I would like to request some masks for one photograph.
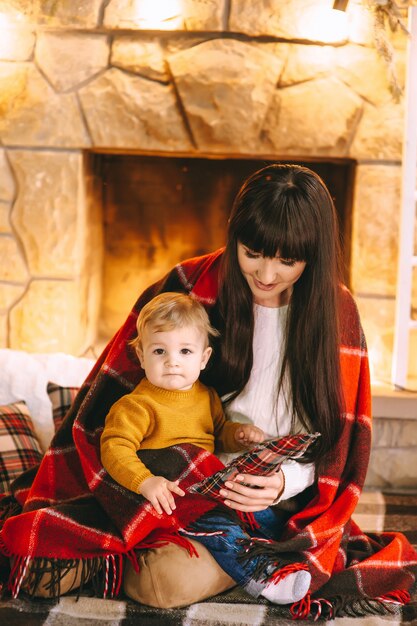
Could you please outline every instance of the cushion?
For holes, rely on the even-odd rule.
[[[47,449],[54,433],[54,428],[51,403],[47,393],[47,383],[52,380],[56,383],[65,386],[80,386],[86,378],[94,363],[93,359],[77,357],[62,353],[31,353],[19,350],[5,349],[0,349],[0,405],[24,400],[28,406],[37,437],[43,451]]]
[[[10,483],[24,471],[39,463],[42,457],[40,445],[35,433],[29,410],[25,402],[21,401],[12,404],[0,406],[0,492],[5,493],[9,491]]]
[[[197,493],[216,500],[225,500],[219,493],[226,481],[234,479],[237,474],[266,475],[278,471],[283,461],[300,458],[304,455],[307,449],[320,435],[316,434],[304,434],[292,435],[268,440],[251,448],[231,461],[227,466],[214,474],[191,486],[188,491],[192,493]]]
[[[79,390],[79,386],[71,386],[67,387],[61,386],[53,382],[48,382],[47,387],[47,392],[52,405],[52,415],[54,423],[54,429],[56,433],[63,421],[65,416],[69,409]]]

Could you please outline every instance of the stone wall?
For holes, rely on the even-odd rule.
[[[91,173],[85,171],[89,151],[100,151],[225,156],[244,155],[276,159],[354,159],[357,166],[353,195],[351,277],[378,377],[389,379],[393,334],[403,118],[403,103],[393,101],[386,66],[373,47],[372,15],[360,0],[350,0],[345,33],[341,35],[329,21],[336,13],[328,0],[265,0],[260,4],[247,0],[186,0],[179,2],[152,3],[171,9],[157,26],[150,18],[147,0],[8,0],[0,0],[0,16],[7,20],[9,36],[0,45],[0,345],[37,351],[62,350],[81,355],[95,340],[100,297],[102,241],[99,210],[90,200]],[[406,38],[400,32],[392,36],[399,79],[403,81]]]
[[[417,486],[416,458],[417,454],[417,431],[416,420],[415,416],[409,419],[385,418],[374,419],[373,426],[373,441],[371,458],[366,480],[366,486],[385,490],[392,489],[416,490]]]
[[[383,490],[417,490],[417,469],[415,461],[417,457],[417,405],[415,393],[403,392],[399,398],[397,392],[391,390],[374,388],[373,407],[373,425],[372,452],[366,480],[366,486]]]

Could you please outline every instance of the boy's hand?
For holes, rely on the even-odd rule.
[[[170,515],[176,508],[175,501],[172,493],[176,493],[177,495],[184,496],[185,492],[177,486],[179,481],[172,482],[161,476],[151,476],[142,482],[139,489],[139,493],[149,500],[154,507],[158,514],[162,514],[163,511]]]
[[[263,431],[257,427],[253,425],[247,424],[242,424],[235,432],[235,440],[240,443],[244,446],[254,443],[260,443],[265,440],[265,436]]]

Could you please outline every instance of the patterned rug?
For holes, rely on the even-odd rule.
[[[278,607],[267,602],[256,601],[239,589],[235,589],[205,601],[186,608],[162,610],[144,606],[124,598],[117,600],[102,600],[85,596],[77,600],[70,596],[63,597],[59,602],[44,600],[33,600],[23,597],[16,600],[0,600],[0,625],[5,626],[177,626],[288,626],[294,623],[286,607]],[[354,519],[364,531],[399,530],[405,534],[413,545],[417,548],[417,494],[384,494],[380,492],[364,492],[356,511]],[[417,626],[417,588],[414,587],[411,604],[401,608],[393,607],[392,613],[383,615],[372,615],[355,618],[349,616],[339,617],[327,623],[336,626],[383,626],[388,623],[394,626]]]

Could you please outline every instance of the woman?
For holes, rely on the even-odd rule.
[[[201,379],[222,394],[230,419],[251,421],[271,436],[303,431],[321,434],[306,463],[286,463],[278,473],[267,477],[242,475],[221,493],[228,509],[255,514],[273,505],[278,530],[267,546],[254,543],[245,547],[249,559],[261,556],[291,565],[301,563],[312,575],[308,598],[292,608],[296,616],[305,617],[319,607],[335,615],[342,595],[359,602],[366,598],[364,612],[372,609],[372,603],[405,602],[416,572],[417,556],[403,535],[364,536],[351,518],[364,482],[370,450],[370,387],[366,347],[356,307],[348,291],[341,285],[337,223],[333,202],[322,180],[309,169],[293,165],[271,165],[248,177],[236,199],[229,223],[226,249],[182,263],[142,294],[126,322],[100,357],[38,472],[29,495],[24,480],[14,491],[26,514],[7,519],[0,536],[4,553],[15,555],[11,583],[16,596],[21,584],[39,594],[68,590],[68,563],[89,562],[89,567],[73,570],[70,583],[75,585],[99,571],[106,570],[104,596],[118,592],[124,554],[136,566],[137,548],[157,547],[142,559],[142,568],[138,575],[129,564],[125,576],[125,591],[134,598],[155,605],[176,606],[199,600],[234,584],[195,540],[185,543],[190,551],[197,549],[200,559],[191,558],[183,546],[186,540],[172,532],[172,525],[156,529],[147,516],[138,518],[137,505],[126,493],[116,493],[99,461],[98,440],[108,408],[143,377],[128,352],[127,343],[134,335],[137,313],[157,292],[178,291],[190,293],[205,305],[221,337],[214,347],[214,360]],[[148,585],[156,571],[164,571],[164,586],[171,580],[175,583],[155,600]],[[45,592],[45,566],[58,571],[49,587]],[[72,481],[59,479],[62,469],[72,468]],[[216,560],[222,565],[221,548],[209,546]],[[182,520],[185,526],[193,521],[188,511]],[[167,540],[181,545],[160,547]],[[57,486],[51,487],[51,476],[57,477]],[[51,532],[61,539],[51,543]]]
[[[313,460],[323,458],[332,449],[340,434],[342,406],[339,355],[338,309],[340,284],[339,251],[336,215],[330,195],[320,179],[309,170],[293,166],[272,166],[255,173],[243,186],[236,198],[229,222],[227,246],[222,258],[218,309],[212,311],[213,320],[222,333],[216,351],[217,361],[205,380],[223,393],[230,419],[251,421],[270,437],[303,431],[322,433],[319,442],[313,450]],[[306,572],[293,572],[286,577],[286,588],[276,584],[253,583],[250,573],[254,568],[254,559],[249,566],[239,562],[238,539],[244,540],[246,535],[243,531],[237,535],[222,517],[213,519],[212,513],[208,520],[201,519],[198,527],[205,524],[208,531],[223,529],[223,536],[209,535],[200,538],[222,568],[252,595],[263,595],[273,602],[285,597],[287,603],[303,597],[308,588],[309,576]],[[288,500],[314,483],[315,462],[303,465],[294,461],[286,463],[277,475],[265,482],[270,489],[277,485],[273,500]],[[238,483],[230,483],[230,492],[224,491],[225,505],[242,511],[261,512],[267,503],[264,485],[262,503],[254,499],[254,490]],[[279,526],[276,515],[269,511],[256,519],[266,537],[277,535]],[[242,477],[245,483],[263,486],[257,477]],[[291,591],[293,582],[298,588],[298,593]],[[231,460],[223,455],[221,460]]]

